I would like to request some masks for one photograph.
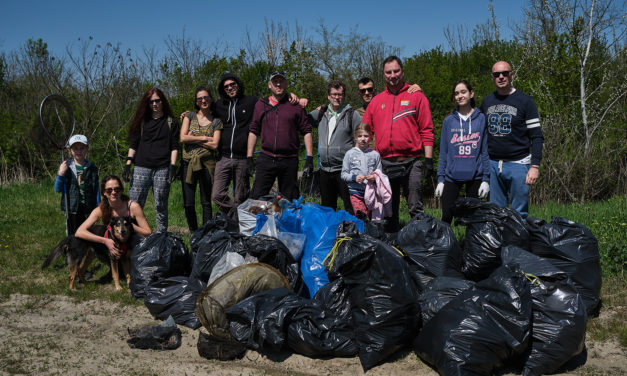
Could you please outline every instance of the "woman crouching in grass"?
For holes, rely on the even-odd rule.
[[[129,217],[133,227],[134,233],[130,241],[129,248],[129,257],[132,252],[132,248],[143,238],[151,234],[151,230],[140,205],[136,202],[130,201],[128,196],[124,193],[124,188],[121,179],[114,175],[106,175],[101,182],[100,190],[102,197],[100,205],[93,210],[89,216],[76,231],[76,237],[92,242],[104,244],[113,258],[117,259],[122,255],[122,251],[113,239],[99,236],[91,233],[88,229],[100,220],[106,226],[110,224],[112,218],[117,217]]]

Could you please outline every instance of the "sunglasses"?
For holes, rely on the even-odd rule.
[[[359,92],[362,94],[370,93],[374,93],[374,87],[369,87],[371,88],[367,88],[359,89]]]
[[[224,85],[224,88],[227,89],[232,88],[233,86],[233,88],[237,87],[237,83],[234,82],[229,84]]]
[[[204,96],[196,98],[196,102],[199,103],[201,103],[203,101],[207,101],[207,102],[211,99],[210,96]]]
[[[152,99],[154,100],[149,100],[149,103],[151,104],[155,103],[153,104],[158,104],[162,102],[162,100],[160,99]]]
[[[492,76],[495,78],[499,78],[502,74],[504,77],[508,77],[510,75],[511,71],[507,70],[508,71],[492,72]]]
[[[123,191],[122,187],[115,187],[111,188],[108,188],[104,189],[104,192],[108,194],[111,194],[113,192],[118,193]]]

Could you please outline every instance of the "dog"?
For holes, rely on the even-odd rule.
[[[108,226],[100,225],[93,225],[88,230],[93,234],[104,237],[113,238],[117,246],[121,253],[118,258],[111,256],[107,247],[103,244],[84,240],[71,235],[62,240],[58,244],[51,252],[42,265],[42,269],[47,267],[55,261],[61,254],[65,255],[67,263],[70,267],[69,286],[70,290],[75,290],[74,284],[77,277],[82,281],[85,281],[85,274],[89,265],[96,256],[103,263],[110,263],[110,269],[114,282],[116,290],[121,290],[119,271],[119,263],[121,263],[124,274],[128,283],[130,283],[130,252],[127,252],[127,247],[130,239],[134,232],[130,217],[126,216],[122,217],[113,217]]]

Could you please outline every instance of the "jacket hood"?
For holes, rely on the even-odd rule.
[[[352,108],[349,103],[344,103],[341,107],[339,113],[338,111],[338,116],[340,117],[344,114],[350,109]],[[329,116],[327,115],[331,113],[331,106],[330,104],[326,104],[327,108],[325,111],[325,116]]]
[[[481,113],[479,109],[473,107],[473,111],[470,116],[467,120],[463,121],[458,110],[454,110],[451,115],[455,120],[455,121],[459,122],[460,132],[459,134],[460,138],[463,138],[464,132],[464,124],[467,124],[467,134],[470,135],[473,131],[473,120],[475,120],[475,130],[478,125],[476,121]]]
[[[67,165],[69,169],[73,172],[74,176],[78,176],[78,174],[76,166],[76,162],[75,162],[74,158],[69,158],[67,162]],[[83,168],[86,169],[91,165],[90,161],[86,158],[84,163]]]
[[[236,97],[241,98],[244,94],[244,84],[239,77],[234,74],[230,73],[225,73],[222,77],[218,85],[218,92],[221,98],[225,100],[229,100],[231,99],[226,93],[223,86],[226,80],[234,80],[238,85],[238,89]]]
[[[341,108],[340,114],[342,114],[346,112],[353,107],[348,103],[344,103]],[[330,105],[329,108],[330,110]]]
[[[481,113],[481,111],[476,107],[472,109],[474,110],[472,113],[470,117],[470,119],[475,120]],[[460,115],[458,110],[456,108],[451,114],[454,118],[458,120],[460,119]]]

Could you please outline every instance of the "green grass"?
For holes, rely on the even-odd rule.
[[[41,270],[41,265],[48,254],[65,235],[64,213],[60,209],[60,194],[54,193],[52,180],[29,184],[11,184],[0,187],[0,253],[0,272],[3,277],[0,283],[0,299],[4,300],[12,293],[20,293],[32,295],[47,294],[59,294],[68,295],[80,300],[103,298],[124,303],[141,304],[130,297],[129,292],[114,292],[97,284],[80,284],[77,292],[68,291],[68,267],[63,267],[64,261],[60,258],[45,270]],[[183,208],[180,180],[172,185],[169,201],[169,223],[172,230],[181,235],[185,241],[189,242],[189,234]],[[147,200],[145,213],[151,228],[155,230],[155,214],[152,193]],[[108,267],[101,265],[98,261],[94,261],[90,270],[94,269],[96,279],[106,272]],[[198,203],[198,211],[200,215],[200,208]]]
[[[79,284],[76,292],[68,291],[68,269],[61,260],[44,270],[40,269],[42,262],[57,243],[65,237],[64,215],[60,208],[60,195],[54,192],[52,180],[28,184],[12,184],[0,187],[0,276],[0,301],[4,301],[12,293],[39,295],[44,301],[47,295],[67,295],[79,300],[104,299],[125,304],[141,305],[142,301],[135,301],[130,295],[127,287],[121,292],[115,292],[111,285]],[[598,239],[604,276],[602,295],[603,307],[608,313],[608,318],[590,320],[588,330],[593,339],[604,340],[614,337],[622,346],[627,347],[627,316],[624,308],[627,304],[627,284],[624,273],[627,256],[627,197],[616,197],[604,202],[567,205],[552,203],[542,206],[531,206],[530,215],[550,221],[552,216],[565,217],[580,223],[589,228]],[[180,181],[176,181],[172,186],[169,202],[169,217],[170,229],[182,235],[185,242],[189,243],[189,235],[183,209]],[[155,216],[152,195],[149,195],[145,212],[149,223],[154,230]],[[107,267],[95,261],[92,265],[97,277],[107,271]],[[401,224],[405,224],[410,220],[404,201],[401,205]],[[463,239],[465,227],[454,226],[458,239]],[[427,209],[427,214],[440,218],[440,209]],[[197,199],[197,210],[200,215],[199,199]]]
[[[607,201],[587,204],[578,203],[566,205],[551,202],[540,207],[531,206],[530,215],[550,221],[552,216],[567,218],[584,225],[594,234],[598,241],[602,267],[605,276],[618,276],[624,279],[627,265],[627,197],[615,197]]]
[[[553,217],[564,217],[586,226],[597,238],[602,268],[603,276],[625,278],[625,269],[627,269],[627,196],[623,197],[614,197],[607,201],[582,204],[578,203],[570,204],[562,204],[550,202],[542,206],[531,205],[529,215],[550,222]],[[400,221],[402,225],[408,223],[410,219],[406,204],[402,200],[400,212]],[[465,233],[465,226],[452,226],[457,238],[462,243]],[[440,209],[427,208],[425,212],[439,219],[441,215]]]

